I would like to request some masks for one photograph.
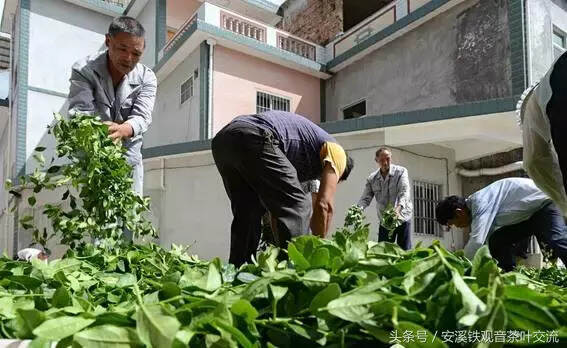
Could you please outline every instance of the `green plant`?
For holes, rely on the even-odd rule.
[[[250,347],[289,347],[300,344],[306,347],[338,347],[389,346],[404,332],[413,335],[421,334],[425,342],[403,342],[404,346],[419,347],[472,346],[464,341],[457,345],[447,337],[450,332],[541,332],[560,341],[567,339],[567,289],[548,285],[519,273],[501,274],[487,247],[481,248],[471,262],[458,253],[454,254],[435,243],[430,247],[404,251],[395,244],[366,242],[367,230],[336,231],[331,241],[305,235],[288,244],[289,261],[278,261],[278,254],[284,251],[271,247],[257,255],[255,264],[244,265],[239,270],[216,259],[203,261],[186,253],[186,249],[175,245],[168,251],[156,245],[129,245],[113,250],[98,249],[90,245],[69,251],[64,259],[45,264],[37,260],[27,263],[0,258],[0,338],[32,338],[36,344],[59,340],[58,347],[79,346],[85,347],[118,346],[177,347],[235,346]],[[511,343],[524,345],[538,343],[518,335]]]
[[[403,222],[399,217],[397,212],[395,208],[390,204],[388,204],[382,213],[381,219],[380,226],[384,227],[388,232],[388,238],[391,239],[393,235],[394,230],[402,224]]]
[[[533,280],[542,282],[551,285],[567,288],[567,270],[559,268],[555,265],[549,267],[538,269],[534,268],[530,268],[523,266],[517,267],[517,271],[527,276]]]
[[[156,236],[155,230],[144,214],[150,211],[150,199],[141,197],[132,190],[131,168],[124,156],[125,149],[119,144],[113,143],[108,136],[108,127],[101,122],[100,118],[87,115],[77,115],[70,119],[64,119],[60,114],[55,114],[55,123],[49,127],[48,133],[52,133],[57,141],[56,154],[45,171],[38,169],[31,175],[20,177],[20,186],[32,185],[33,193],[27,200],[31,208],[37,204],[36,194],[44,190],[53,190],[63,186],[69,188],[62,194],[61,203],[44,205],[43,213],[50,220],[53,231],[49,235],[45,228],[42,234],[32,223],[33,217],[28,215],[19,219],[23,228],[33,230],[34,240],[45,246],[48,240],[56,236],[60,237],[60,242],[73,248],[89,239],[99,239],[106,247],[113,247],[123,242],[121,236],[123,229],[127,228],[137,236]],[[34,157],[42,167],[47,167],[43,154],[45,147],[39,147],[35,149]],[[67,164],[53,165],[56,160]],[[11,193],[19,195],[17,191],[12,188]],[[69,208],[64,207],[64,202],[69,202]],[[11,183],[7,181],[7,187],[11,188]]]
[[[454,346],[501,347],[503,342],[481,342],[468,340],[475,333],[520,332],[543,333],[559,346],[567,340],[567,288],[543,282],[544,273],[538,273],[539,280],[520,272],[501,273],[487,246],[480,248],[471,262],[461,252],[451,253],[438,243],[405,251],[393,243],[368,242],[368,228],[360,208],[352,207],[347,213],[345,227],[336,232],[331,240],[308,235],[293,239],[285,250],[269,246],[257,255],[255,264],[247,264],[238,269],[219,260],[203,261],[187,254],[186,248],[174,245],[168,251],[154,244],[138,245],[117,243],[115,248],[96,248],[91,244],[79,243],[68,251],[64,258],[47,263],[35,260],[30,263],[0,257],[0,338],[33,339],[31,346],[51,346],[51,342],[58,342],[56,347],[290,347],[298,345],[306,347],[363,347],[390,346],[398,341],[408,347],[443,347]],[[92,190],[84,191],[85,180],[108,183],[97,176],[108,174],[102,169],[90,171],[103,163],[126,169],[120,148],[107,143],[106,129],[96,119],[82,118],[66,124],[96,133],[95,141],[101,141],[107,151],[99,154],[74,136],[69,149],[71,164],[53,172],[63,172],[61,179],[72,183],[89,201]],[[505,344],[526,345],[539,343],[524,335],[516,335]],[[130,178],[126,175],[111,175],[119,188],[126,188]],[[56,188],[58,184],[42,180],[34,173],[36,187]],[[458,342],[447,334],[463,332],[468,339]],[[101,235],[114,240],[120,238],[114,229]],[[121,219],[132,217],[112,205]],[[278,255],[286,251],[289,259],[280,261]],[[64,140],[77,130],[65,130]],[[60,212],[64,216],[80,209],[78,205],[69,212]],[[114,197],[112,189],[100,198]],[[420,339],[407,340],[407,334]],[[553,282],[559,278],[554,269]],[[66,239],[76,243],[75,236]]]

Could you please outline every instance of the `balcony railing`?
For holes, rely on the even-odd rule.
[[[306,42],[283,34],[279,32],[277,34],[277,44],[278,48],[291,52],[306,58],[312,60],[316,61],[316,47],[312,44]]]
[[[163,48],[162,50],[163,54],[164,54],[170,50],[180,39],[183,33],[185,33],[197,19],[198,18],[198,14],[196,11],[189,19],[185,21],[178,31],[172,36]]]
[[[240,35],[242,35],[262,42],[266,42],[266,28],[231,13],[220,11],[220,22],[223,29],[231,31]]]
[[[432,0],[397,0],[390,3],[366,19],[349,30],[331,43],[327,48],[331,50],[328,54],[333,57],[338,56],[364,41],[376,33],[380,32],[387,27],[393,24],[410,13],[415,11]]]
[[[323,47],[294,36],[288,33],[246,17],[226,9],[221,8],[205,1],[188,19],[167,42],[158,55],[160,59],[181,41],[185,40],[187,35],[184,35],[191,27],[196,22],[205,23],[233,33],[239,35],[252,39],[265,44],[294,54],[319,63],[324,63],[323,59],[325,55]]]

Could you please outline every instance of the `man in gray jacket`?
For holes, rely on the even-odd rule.
[[[143,188],[143,165],[141,152],[142,142],[142,137],[151,123],[157,86],[156,76],[151,69],[139,63],[141,57],[145,48],[144,29],[136,19],[125,16],[114,19],[111,23],[105,40],[106,50],[80,60],[73,65],[70,81],[70,90],[68,98],[70,115],[81,113],[97,114],[109,127],[109,136],[116,141],[121,141],[126,150],[126,157],[133,169],[133,189],[141,195]]]
[[[366,181],[365,187],[357,205],[364,209],[369,206],[375,196],[379,224],[381,222],[382,214],[386,208],[390,205],[395,208],[398,218],[404,222],[396,228],[390,238],[387,229],[380,225],[378,240],[392,242],[396,241],[399,246],[406,250],[411,249],[410,222],[413,210],[413,205],[411,201],[408,171],[404,167],[391,164],[392,155],[390,149],[383,147],[376,150],[375,159],[379,169],[370,174]]]

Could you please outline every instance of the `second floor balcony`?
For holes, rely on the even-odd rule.
[[[168,8],[167,21],[167,41],[158,54],[157,72],[160,77],[169,74],[178,62],[189,54],[204,40],[213,39],[218,41],[225,46],[265,59],[279,63],[284,62],[294,68],[315,74],[321,71],[326,60],[324,47],[300,38],[278,29],[272,26],[236,12],[207,2],[194,1],[185,2]]]

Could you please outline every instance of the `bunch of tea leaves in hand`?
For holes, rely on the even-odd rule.
[[[393,233],[396,228],[400,226],[404,222],[400,218],[395,208],[390,204],[386,208],[382,213],[380,225],[385,228],[388,232],[389,238],[392,238]]]
[[[46,171],[36,170],[32,175],[19,177],[21,186],[32,185],[34,194],[27,201],[32,208],[36,203],[35,195],[43,190],[53,190],[62,186],[70,186],[61,197],[62,202],[57,204],[45,204],[43,212],[49,219],[53,228],[52,234],[48,236],[46,229],[42,233],[33,225],[31,216],[24,216],[20,221],[24,228],[33,230],[33,236],[36,241],[44,246],[48,239],[58,235],[62,244],[68,245],[72,248],[89,237],[101,240],[109,247],[122,243],[121,235],[124,228],[131,230],[135,236],[156,236],[155,230],[144,214],[150,210],[149,198],[140,197],[132,189],[131,167],[124,157],[125,150],[121,144],[115,144],[108,136],[108,127],[101,122],[100,118],[88,115],[78,114],[67,120],[57,113],[55,117],[56,122],[50,127],[48,133],[53,133],[57,142],[56,155],[58,159],[63,159],[67,164],[49,166]],[[42,154],[44,147],[38,147],[33,157],[45,168],[45,160]],[[64,208],[64,201],[69,202],[70,208]],[[13,189],[11,193],[18,194]]]

